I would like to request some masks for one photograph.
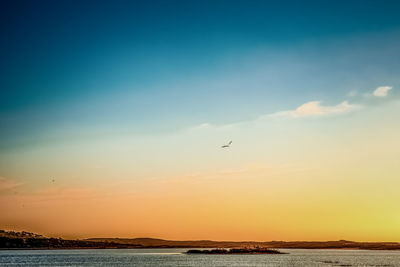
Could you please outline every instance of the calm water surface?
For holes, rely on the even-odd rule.
[[[0,250],[0,266],[171,266],[175,267],[184,266],[296,266],[400,266],[400,251],[377,251],[355,250],[305,250],[281,249],[282,252],[287,252],[290,254],[278,255],[189,255],[181,253],[186,251],[186,249],[109,249],[95,250],[18,250],[14,251]]]

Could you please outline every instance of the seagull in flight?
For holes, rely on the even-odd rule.
[[[232,142],[231,140],[228,144],[221,146],[221,148],[229,148],[232,143]]]

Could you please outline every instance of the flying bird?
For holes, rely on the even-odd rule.
[[[233,143],[232,142],[231,140],[228,144],[221,146],[221,148],[226,148],[231,147],[229,146]]]

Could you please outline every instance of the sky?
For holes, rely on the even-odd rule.
[[[232,1],[7,1],[0,2],[0,229],[23,230],[67,238],[102,237],[152,237],[170,239],[257,240],[319,240],[400,241],[400,215],[398,211],[400,179],[400,3],[396,1]],[[222,149],[231,140],[232,146]]]

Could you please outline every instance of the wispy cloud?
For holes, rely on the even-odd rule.
[[[315,117],[326,116],[331,115],[339,115],[349,113],[363,108],[363,105],[350,103],[346,100],[334,106],[323,105],[321,101],[313,101],[307,102],[292,110],[279,111],[274,113],[268,114],[263,115],[255,119],[247,121],[242,121],[234,123],[218,125],[214,125],[209,123],[205,123],[189,128],[192,130],[200,130],[213,128],[224,129],[256,121],[270,117],[294,118]],[[372,93],[366,93],[362,95],[365,97],[386,97],[392,88],[391,86],[380,86],[375,89]],[[355,97],[359,95],[359,91],[353,90],[346,95],[349,97]]]
[[[391,86],[381,86],[379,87],[378,87],[374,90],[373,95],[376,97],[386,97],[388,93],[392,88]]]
[[[262,163],[252,162],[253,163],[248,163],[236,168],[228,169],[222,169],[214,171],[208,172],[203,172],[188,174],[177,176],[171,177],[167,179],[159,179],[158,182],[165,184],[174,184],[174,186],[178,186],[184,184],[191,184],[195,183],[197,184],[212,183],[216,181],[227,180],[231,182],[236,179],[241,181],[243,177],[248,177],[248,179],[255,179],[268,177],[280,175],[287,175],[312,171],[316,169],[314,166],[298,166],[294,165],[282,164],[273,165],[269,166]]]
[[[347,101],[343,101],[342,103],[332,106],[325,106],[321,104],[321,101],[312,101],[305,103],[300,106],[294,110],[290,110],[277,112],[270,115],[276,117],[288,117],[295,118],[317,116],[331,115],[338,114],[342,114],[350,112],[360,108],[362,106],[354,104],[351,104]]]
[[[0,191],[13,189],[22,185],[22,183],[16,181],[11,179],[3,178],[5,177],[0,177]]]
[[[358,91],[354,90],[352,90],[346,94],[348,95],[346,96],[351,97],[356,97],[358,95]]]
[[[311,101],[301,105],[294,110],[279,111],[274,113],[266,114],[252,120],[244,121],[240,121],[235,123],[216,125],[208,123],[203,123],[199,125],[189,128],[191,130],[221,129],[227,129],[238,126],[253,122],[258,122],[263,121],[268,118],[274,117],[289,118],[294,118],[315,117],[333,115],[339,115],[351,112],[362,108],[363,106],[359,104],[351,104],[347,101],[344,101],[336,105],[330,106],[325,106],[321,104],[321,101]]]

